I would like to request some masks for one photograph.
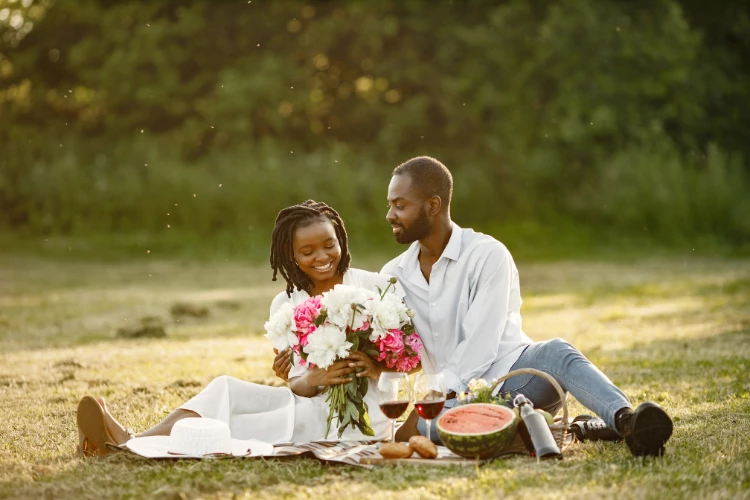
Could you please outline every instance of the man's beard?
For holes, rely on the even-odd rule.
[[[422,209],[419,216],[408,229],[404,226],[398,225],[401,229],[400,233],[394,236],[399,244],[410,244],[427,236],[430,232],[432,228],[432,223],[428,217],[425,209]]]

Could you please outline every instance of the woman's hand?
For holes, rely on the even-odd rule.
[[[288,377],[292,364],[292,353],[291,349],[287,349],[281,352],[274,348],[273,350],[276,355],[273,364],[273,369],[276,376],[288,382]]]
[[[375,362],[370,356],[360,351],[352,351],[347,360],[350,368],[357,369],[363,369],[356,373],[356,377],[367,377],[374,380],[378,380],[382,371],[384,371],[382,367]]]
[[[349,366],[349,362],[345,360],[334,362],[334,363],[326,369],[316,367],[308,371],[307,376],[307,382],[314,386],[326,386],[342,384],[354,380],[350,375],[356,370]]]

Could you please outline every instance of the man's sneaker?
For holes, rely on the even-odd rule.
[[[589,415],[579,415],[571,422],[570,431],[580,441],[619,441],[623,439],[615,430],[610,427],[600,418]]]
[[[664,452],[664,446],[672,434],[673,428],[672,420],[660,406],[653,402],[645,402],[638,406],[634,412],[623,414],[621,428],[624,433],[625,441],[634,457],[647,456],[662,456]]]

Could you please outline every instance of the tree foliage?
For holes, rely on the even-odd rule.
[[[542,218],[559,213],[594,225],[613,224],[625,230],[636,230],[671,202],[679,209],[675,197],[647,206],[664,189],[688,198],[679,231],[691,233],[693,217],[707,207],[696,202],[711,168],[747,189],[750,134],[742,119],[750,114],[750,17],[740,2],[551,0],[327,2],[251,2],[60,0],[0,2],[0,141],[4,150],[0,165],[0,196],[6,224],[70,230],[54,216],[42,225],[31,201],[43,193],[28,180],[35,164],[40,178],[66,167],[90,178],[103,175],[144,177],[145,171],[126,172],[157,148],[175,164],[192,165],[207,179],[217,158],[230,158],[248,165],[280,161],[284,177],[302,175],[310,166],[303,160],[258,159],[256,155],[289,150],[301,155],[346,149],[351,169],[366,167],[375,178],[414,154],[431,154],[442,159],[458,176],[456,204],[471,211],[470,222],[486,222],[509,216]],[[719,186],[713,194],[729,198],[728,207],[715,213],[728,239],[747,240],[750,209],[730,186]],[[367,200],[383,198],[364,181],[352,189]],[[614,209],[608,201],[645,202],[644,210]],[[179,191],[178,174],[161,173],[166,191]],[[74,149],[73,166],[64,167],[58,143]],[[149,217],[125,210],[135,227]],[[664,186],[683,178],[686,192]],[[73,212],[80,196],[69,194]]]

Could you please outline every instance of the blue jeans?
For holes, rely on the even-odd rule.
[[[571,344],[559,338],[548,341],[533,343],[526,348],[512,367],[511,371],[523,368],[532,368],[548,373],[557,381],[565,392],[569,392],[583,405],[601,417],[611,429],[615,429],[615,415],[618,410],[632,405],[623,392],[610,381],[608,377],[595,366]],[[522,374],[514,376],[505,381],[501,389],[502,394],[510,393],[512,407],[512,399],[519,393],[524,394],[538,408],[544,409],[554,414],[561,408],[562,403],[556,390],[546,379],[533,375]],[[431,426],[431,439],[439,445],[441,442],[436,432],[436,417]],[[425,421],[420,418],[418,424],[419,431],[424,435],[426,431]]]

